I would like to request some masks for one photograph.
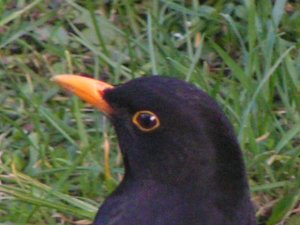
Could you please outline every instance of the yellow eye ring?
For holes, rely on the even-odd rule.
[[[136,125],[136,127],[142,131],[147,132],[153,131],[153,130],[157,129],[160,125],[160,121],[158,117],[153,112],[145,110],[143,110],[135,113],[132,118],[132,122]]]

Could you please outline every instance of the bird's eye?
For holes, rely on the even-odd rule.
[[[159,119],[153,112],[149,111],[139,111],[135,113],[132,119],[133,123],[137,126],[136,127],[145,132],[153,131],[154,130],[160,126],[160,122]]]

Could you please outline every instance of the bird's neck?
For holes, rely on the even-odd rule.
[[[145,182],[156,183],[163,187],[165,186],[182,191],[186,197],[191,196],[196,202],[214,199],[217,202],[224,203],[224,208],[228,204],[232,205],[236,203],[236,205],[244,199],[249,197],[248,188],[242,156],[238,144],[231,144],[233,145],[218,146],[217,152],[207,149],[207,154],[203,155],[198,149],[194,150],[195,154],[184,154],[184,151],[177,151],[170,154],[162,154],[156,155],[153,153],[151,159],[148,155],[145,161],[143,157],[138,160],[132,153],[133,159],[124,154],[125,170],[124,184],[126,182],[129,186]],[[211,193],[220,193],[216,196],[211,196]],[[172,162],[166,166],[165,161]],[[217,146],[206,146],[210,148]],[[219,154],[225,154],[222,156]]]

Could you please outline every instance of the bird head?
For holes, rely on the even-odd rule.
[[[232,190],[232,184],[246,185],[242,156],[231,126],[228,120],[216,102],[205,93],[193,85],[176,79],[157,76],[139,78],[115,87],[104,82],[89,78],[75,75],[57,75],[53,80],[96,107],[109,117],[116,131],[124,160],[125,168],[125,178],[132,179],[154,179],[161,182],[177,185],[193,182],[197,186],[203,186],[203,181],[209,189],[209,184],[228,185]]]

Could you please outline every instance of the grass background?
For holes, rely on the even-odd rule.
[[[261,224],[283,224],[296,225],[300,224],[300,81],[300,1],[275,0],[271,1],[238,0],[232,1],[218,0],[196,1],[171,0],[135,1],[131,0],[93,1],[54,0],[50,1],[2,0],[0,4],[0,199],[0,224],[90,224],[98,207],[117,184],[123,173],[116,137],[110,125],[100,113],[62,91],[49,80],[53,75],[63,73],[84,73],[116,84],[148,74],[157,74],[173,76],[195,84],[217,99],[233,123],[244,153],[254,202],[257,207],[257,216]]]

